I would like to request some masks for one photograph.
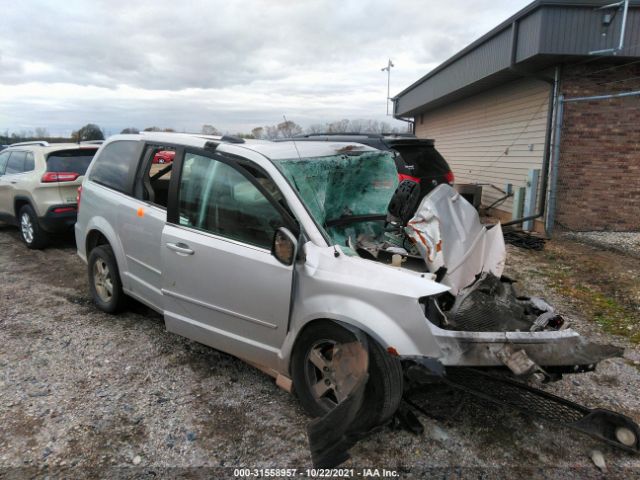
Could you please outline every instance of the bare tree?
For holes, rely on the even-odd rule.
[[[220,133],[213,125],[205,124],[203,124],[201,130],[201,134],[208,135],[220,135]]]
[[[264,139],[266,136],[265,131],[263,127],[256,127],[251,130],[251,133],[254,139]]]
[[[47,138],[49,137],[49,133],[47,129],[45,128],[39,127],[35,129],[35,137],[40,139]]]
[[[306,129],[306,133],[311,134],[319,134],[324,133],[326,132],[326,128],[324,125],[320,124],[312,124]]]
[[[290,138],[294,136],[302,133],[302,128],[294,122],[287,120],[277,125],[277,134],[283,138]]]

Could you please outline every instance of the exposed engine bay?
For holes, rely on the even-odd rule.
[[[506,250],[500,224],[484,227],[474,207],[448,185],[439,185],[418,203],[419,185],[405,179],[397,188],[389,204],[388,213],[382,235],[375,236],[364,232],[358,233],[356,237],[348,236],[347,245],[359,256],[401,267],[434,274],[438,281],[450,287],[450,292],[441,296],[437,301],[441,311],[438,327],[454,330],[474,332],[519,331],[530,332],[561,329],[566,324],[552,306],[540,298],[519,296],[512,280],[502,275],[506,258]]]

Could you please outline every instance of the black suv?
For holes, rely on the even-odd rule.
[[[423,197],[439,184],[445,183],[453,185],[454,175],[446,161],[434,146],[434,140],[426,139],[420,139],[411,134],[372,134],[350,133],[322,133],[301,135],[282,141],[317,141],[354,142],[364,144],[380,150],[393,152],[399,176],[399,181],[410,180],[420,184],[420,198]]]

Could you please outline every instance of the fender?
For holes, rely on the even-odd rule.
[[[14,217],[17,223],[18,213],[18,209],[16,208],[17,204],[23,202],[29,204],[33,208],[36,213],[36,215],[40,216],[40,213],[37,208],[31,197],[26,195],[16,195],[13,200],[13,205]]]
[[[356,328],[366,333],[385,349],[392,347],[402,356],[426,356],[439,359],[444,354],[435,338],[426,324],[427,320],[417,300],[413,303],[405,298],[395,302],[390,298],[385,300],[395,303],[395,316],[391,317],[376,305],[351,297],[328,294],[305,298],[302,309],[293,312],[291,329],[286,336],[279,354],[279,371],[290,373],[289,361],[297,338],[304,327],[312,322],[320,320],[329,320],[343,325],[348,329]]]

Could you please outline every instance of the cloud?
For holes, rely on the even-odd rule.
[[[392,73],[392,93],[397,92],[525,5],[525,0],[374,1],[348,0],[337,2],[326,0],[252,0],[219,2],[158,0],[151,2],[112,1],[53,1],[15,2],[3,8],[3,32],[0,36],[0,130],[43,126],[52,131],[66,131],[89,121],[115,131],[122,127],[158,125],[192,130],[207,122],[231,132],[281,120],[283,112],[305,124],[345,117],[384,118],[387,79],[380,69],[390,56],[396,65]]]

